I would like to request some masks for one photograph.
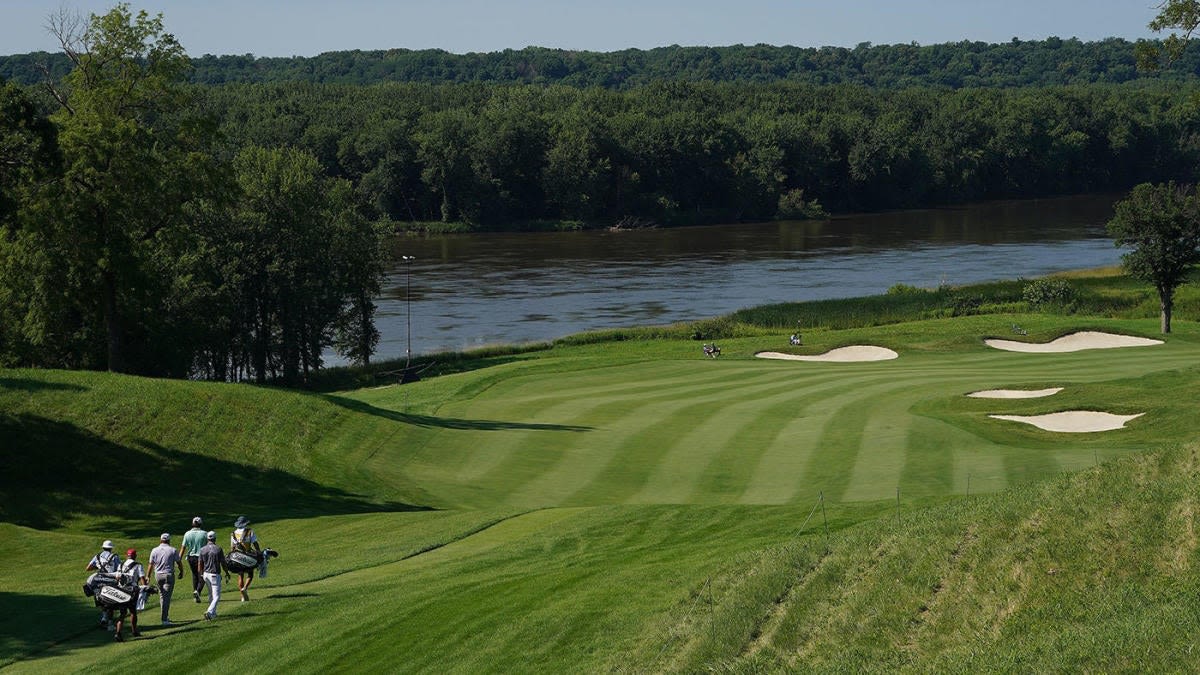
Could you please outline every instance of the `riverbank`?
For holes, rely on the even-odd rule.
[[[1157,298],[1148,286],[1123,274],[1119,268],[1109,267],[1059,273],[1053,276],[1068,283],[1069,302],[1053,305],[1036,305],[1025,298],[1029,280],[1010,280],[951,287],[920,288],[898,284],[882,294],[849,299],[780,303],[743,309],[719,317],[664,325],[588,331],[551,340],[418,355],[408,361],[412,372],[427,377],[463,372],[520,359],[561,346],[596,345],[614,348],[629,341],[691,340],[698,346],[703,342],[770,336],[785,338],[794,331],[809,336],[804,342],[812,344],[811,334],[894,325],[917,321],[982,315],[1053,316],[1092,316],[1110,319],[1152,319],[1158,316]],[[318,391],[335,391],[400,382],[406,359],[384,359],[365,367],[337,367],[324,369],[309,380],[308,387]],[[1176,316],[1200,316],[1200,288],[1185,284],[1176,295]],[[991,337],[1013,337],[1015,331],[999,325]]]

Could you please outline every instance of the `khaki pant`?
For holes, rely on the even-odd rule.
[[[161,620],[165,623],[169,621],[169,612],[171,599],[175,584],[175,576],[173,572],[164,574],[160,573],[156,573],[155,579],[159,592],[161,611]]]

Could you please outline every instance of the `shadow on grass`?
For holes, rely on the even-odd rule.
[[[421,379],[425,379],[493,367],[522,360],[521,355],[532,352],[542,351],[552,348],[547,342],[523,345],[505,345],[466,352],[444,352],[412,358],[410,364],[413,369],[419,371]],[[317,392],[331,392],[400,383],[400,371],[406,366],[406,358],[398,358],[374,362],[369,366],[348,366],[323,369],[312,375],[304,388]]]
[[[472,420],[440,417],[400,412],[377,407],[364,402],[326,394],[325,399],[334,404],[357,412],[382,417],[394,421],[417,426],[465,430],[499,431],[504,430],[532,430],[582,432],[593,431],[594,427],[585,426],[531,423],[488,420]]]
[[[79,593],[78,599],[69,595],[43,595],[0,591],[0,669],[15,661],[56,656],[113,643],[113,634],[98,626],[99,610],[83,596],[80,587],[84,578],[81,572],[80,584],[72,584],[71,589]],[[139,627],[143,636],[134,639],[130,634],[131,628],[127,620],[124,632],[127,642],[146,641],[173,637],[266,615],[279,616],[291,614],[291,610],[276,608],[263,612],[241,610],[230,613],[228,608],[214,621],[175,619],[175,626],[163,627],[159,625],[159,607],[155,604],[139,613]],[[181,615],[191,608],[190,603],[178,609],[173,606],[173,613]],[[196,606],[194,611],[199,612],[203,606]]]
[[[245,514],[256,520],[387,511],[417,511],[431,508],[390,501],[376,501],[308,480],[281,470],[256,467],[171,449],[149,441],[137,441],[137,447],[116,444],[75,426],[35,416],[0,414],[0,521],[42,529],[53,529],[76,517],[85,516],[103,530],[132,537],[151,537],[163,531],[185,531],[192,516],[201,515],[216,528],[230,527],[237,515]]]
[[[92,646],[113,642],[112,634],[98,628],[99,611],[82,594],[81,587],[83,579],[82,573],[78,583],[71,586],[79,595],[78,600],[67,595],[43,595],[0,591],[0,667],[13,660],[28,658],[51,649],[64,649],[63,644],[68,641],[79,646]]]
[[[57,390],[62,391],[86,391],[85,387],[78,385],[66,383],[47,382],[42,380],[10,378],[0,377],[0,389],[6,389],[33,392],[36,391]]]

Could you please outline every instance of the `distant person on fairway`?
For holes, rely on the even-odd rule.
[[[137,550],[132,548],[127,550],[127,558],[121,565],[119,572],[125,578],[127,586],[131,579],[133,585],[137,586],[139,593],[142,586],[149,585],[143,566],[137,560]],[[116,620],[115,629],[115,640],[119,642],[124,641],[122,627],[127,612],[131,617],[132,636],[138,638],[141,634],[138,628],[138,615],[137,615],[136,601],[131,603],[126,607],[122,607],[120,615]]]
[[[102,542],[102,548],[88,563],[84,571],[105,573],[116,573],[120,565],[119,557],[113,551],[113,543],[110,539]],[[112,626],[112,610],[102,608],[99,623],[101,628],[108,628]]]
[[[161,622],[163,626],[170,626],[169,613],[171,599],[176,580],[174,569],[178,568],[180,579],[183,575],[183,566],[179,552],[170,543],[171,537],[170,533],[162,533],[160,537],[160,544],[151,551],[149,562],[159,591],[161,614]]]
[[[186,559],[192,575],[193,596],[196,603],[201,603],[200,594],[205,584],[199,562],[199,552],[206,542],[206,534],[202,527],[202,518],[197,516],[192,519],[192,528],[185,533],[179,552],[181,559]]]
[[[236,550],[250,554],[253,547],[253,554],[259,557],[261,556],[261,550],[255,534],[249,527],[250,522],[245,515],[238,517],[234,524],[235,529],[231,535],[231,550]],[[254,572],[252,568],[249,572],[238,572],[239,581],[238,586],[242,602],[249,601],[248,590],[254,577]]]
[[[209,589],[210,603],[204,615],[205,620],[215,619],[221,590],[221,574],[223,573],[227,582],[229,577],[226,567],[224,552],[216,543],[216,531],[208,531],[206,535],[206,545],[200,549],[199,556],[203,577]]]

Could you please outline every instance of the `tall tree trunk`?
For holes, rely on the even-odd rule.
[[[1160,288],[1161,327],[1162,334],[1169,334],[1171,331],[1171,318],[1173,306],[1173,291],[1166,291]]]
[[[262,384],[266,382],[267,368],[267,358],[268,346],[270,338],[269,319],[265,298],[260,298],[258,302],[257,334],[254,344],[253,364],[256,382]]]
[[[115,273],[110,270],[102,273],[103,287],[103,310],[107,333],[107,365],[110,372],[124,372],[125,368],[123,353],[122,335],[117,298],[117,286]]]
[[[282,359],[283,381],[288,386],[293,386],[298,382],[299,366],[299,342],[302,338],[296,323],[295,313],[286,300],[281,302],[280,315],[281,341],[280,350]]]
[[[360,288],[358,296],[358,303],[360,308],[358,314],[359,324],[360,355],[362,366],[369,366],[371,354],[373,350],[372,339],[372,334],[374,330],[373,317],[373,299]]]

